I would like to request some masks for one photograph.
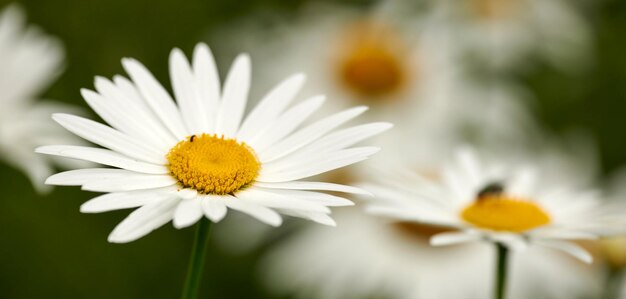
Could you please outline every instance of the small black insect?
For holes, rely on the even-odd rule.
[[[493,182],[488,184],[480,190],[477,194],[477,198],[479,199],[484,198],[488,196],[501,195],[504,191],[504,187],[502,183],[498,182]]]
[[[196,135],[192,135],[190,138],[190,142],[193,142],[196,137]]]

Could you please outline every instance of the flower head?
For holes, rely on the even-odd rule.
[[[76,109],[61,104],[48,101],[36,103],[37,96],[60,74],[64,55],[62,46],[58,40],[42,33],[38,28],[25,25],[25,15],[19,6],[13,5],[3,9],[0,13],[0,106],[0,154],[3,163],[7,163],[25,173],[38,191],[48,191],[50,187],[42,184],[43,179],[53,173],[52,159],[33,153],[34,148],[41,145],[64,142],[74,143],[77,139],[55,125],[49,118],[50,113],[64,111],[75,111]]]
[[[370,212],[404,221],[415,221],[450,228],[454,231],[437,234],[431,238],[431,245],[443,245],[483,240],[501,243],[515,249],[526,248],[530,243],[562,250],[586,262],[591,262],[591,255],[573,243],[564,241],[574,239],[592,239],[607,231],[600,216],[604,213],[596,192],[549,184],[533,167],[508,168],[498,164],[483,164],[470,149],[459,150],[454,163],[443,169],[439,179],[423,178],[408,171],[395,173],[389,172],[382,176],[381,183],[365,184],[378,197],[367,207]]]
[[[288,108],[304,81],[304,76],[299,74],[290,77],[271,91],[244,117],[250,80],[250,61],[247,55],[240,55],[235,61],[221,89],[212,53],[206,45],[200,43],[195,49],[191,64],[179,49],[172,50],[170,58],[170,75],[176,102],[144,66],[134,59],[123,59],[123,65],[133,81],[117,75],[112,81],[98,77],[95,83],[97,92],[82,90],[85,100],[111,127],[73,115],[55,114],[53,118],[71,132],[105,148],[66,146],[62,145],[41,147],[37,152],[90,161],[113,167],[74,170],[51,176],[46,183],[60,185],[80,185],[85,190],[108,193],[82,204],[81,211],[89,213],[140,207],[114,229],[109,238],[110,242],[129,242],[141,237],[171,220],[177,228],[190,226],[204,216],[216,223],[226,215],[228,208],[243,212],[273,226],[281,225],[282,219],[278,212],[334,226],[328,206],[352,205],[349,200],[320,192],[325,190],[352,193],[365,193],[359,189],[343,185],[299,180],[362,161],[379,150],[374,147],[353,147],[356,143],[392,127],[387,123],[373,123],[341,129],[336,129],[365,111],[365,107],[350,108],[307,125],[302,125],[324,102],[324,96],[316,96]]]

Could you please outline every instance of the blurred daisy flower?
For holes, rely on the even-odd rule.
[[[436,234],[429,241],[436,246],[486,240],[514,250],[524,249],[530,245],[539,245],[563,251],[589,264],[592,259],[591,254],[569,240],[597,238],[599,234],[610,232],[601,219],[605,214],[597,192],[580,190],[572,187],[548,184],[550,177],[545,178],[531,165],[509,168],[502,164],[484,164],[471,149],[465,148],[458,151],[453,163],[445,167],[437,180],[429,179],[409,171],[387,171],[377,183],[368,183],[364,185],[377,196],[368,206],[368,212],[404,221],[411,221],[449,228],[453,231]]]
[[[213,57],[207,45],[200,44],[195,48],[191,64],[180,50],[174,49],[170,56],[170,75],[176,103],[165,89],[143,65],[134,59],[123,59],[122,63],[132,80],[116,75],[112,81],[96,77],[96,91],[82,90],[85,100],[111,127],[87,119],[65,114],[56,114],[52,117],[69,131],[105,148],[57,145],[37,148],[37,152],[91,161],[115,168],[80,169],[52,175],[46,183],[57,185],[79,185],[85,190],[108,193],[82,204],[81,211],[91,213],[139,207],[115,228],[109,237],[109,242],[128,242],[138,239],[171,220],[177,229],[190,226],[205,216],[213,222],[221,221],[229,208],[248,214],[274,227],[283,223],[279,213],[308,219],[328,225],[334,225],[328,206],[352,205],[352,201],[318,191],[333,191],[364,194],[361,190],[350,186],[300,180],[364,160],[379,150],[375,147],[352,145],[392,127],[387,123],[372,123],[341,129],[337,128],[364,112],[366,107],[351,108],[304,126],[300,125],[324,104],[324,96],[314,96],[294,106],[288,107],[305,81],[301,74],[291,76],[272,90],[244,117],[250,82],[250,61],[247,55],[237,57],[221,88]]]
[[[626,294],[626,233],[623,231],[621,235],[613,236],[602,238],[595,244],[597,249],[597,257],[601,262],[597,268],[596,276],[605,278],[601,285],[603,289],[602,298],[623,298]],[[613,173],[607,181],[606,190],[608,201],[612,209],[619,210],[626,210],[626,169],[622,168]],[[615,216],[618,218],[610,219],[617,225],[621,225],[625,227],[624,220],[624,214]]]
[[[53,173],[52,160],[32,152],[37,146],[62,142],[73,143],[75,138],[62,129],[56,126],[50,119],[49,115],[54,112],[67,111],[76,111],[76,109],[59,103],[49,102],[37,102],[38,96],[61,72],[64,54],[62,46],[58,40],[45,34],[38,28],[26,25],[24,13],[19,6],[13,5],[7,7],[0,12],[0,103],[2,107],[0,111],[0,150],[2,161],[24,172],[29,178],[36,189],[41,192],[49,191],[50,187],[42,183],[44,179]],[[66,166],[64,162],[55,160],[60,166]]]
[[[367,10],[356,9],[347,5],[329,4],[324,5],[316,4],[307,5],[300,10],[296,19],[286,17],[264,16],[263,20],[255,19],[251,22],[244,20],[225,31],[216,33],[215,38],[247,50],[262,63],[268,63],[267,67],[260,68],[266,81],[271,81],[297,70],[304,70],[310,77],[307,93],[317,90],[326,90],[330,96],[329,107],[333,109],[347,107],[356,104],[364,104],[372,107],[371,117],[375,119],[393,116],[395,120],[400,117],[412,117],[420,110],[431,110],[424,107],[445,105],[438,100],[446,91],[448,82],[459,72],[455,54],[455,48],[448,45],[447,35],[440,32],[428,19],[399,17],[394,2],[386,2]],[[271,22],[271,26],[256,26],[264,20]],[[279,63],[271,63],[271,58],[280,57]]]
[[[361,214],[355,208],[334,214],[339,226],[331,230],[323,227],[311,226],[295,233],[270,251],[260,268],[262,276],[273,291],[282,294],[296,294],[300,298],[362,298],[375,294],[393,298],[489,298],[491,291],[490,277],[494,262],[492,248],[486,244],[474,243],[458,244],[441,248],[430,246],[429,239],[434,235],[454,231],[450,228],[416,222],[408,219],[387,218]],[[512,255],[510,298],[573,298],[580,295],[595,295],[598,290],[598,279],[588,266],[575,259],[548,248],[534,246],[520,254]],[[589,140],[577,134],[556,142],[551,138],[553,144],[541,142],[542,147],[535,149],[523,148],[513,145],[509,148],[483,149],[499,159],[513,165],[521,165],[532,159],[548,177],[549,184],[567,184],[587,186],[593,183],[597,174],[595,148]],[[398,157],[402,157],[402,166],[410,168],[436,181],[442,177],[432,163],[425,163],[420,155],[399,154],[386,150],[366,163],[374,167],[396,169],[399,165]],[[369,170],[371,180],[387,176],[387,172],[376,172]],[[408,183],[403,187],[394,189],[400,191],[414,186]],[[432,155],[433,160],[443,163],[437,155]],[[316,250],[308,250],[314,243]],[[378,195],[377,189],[371,189]]]
[[[494,262],[492,248],[485,244],[460,244],[444,247],[431,247],[428,241],[429,237],[446,229],[404,221],[392,221],[364,214],[360,211],[351,209],[333,214],[339,226],[331,229],[321,226],[311,226],[299,231],[268,253],[261,265],[261,276],[273,292],[279,295],[295,295],[299,298],[375,298],[379,297],[402,299],[427,298],[489,298],[491,294],[491,282],[486,278],[491,276]],[[511,283],[510,298],[574,298],[581,294],[592,294],[597,280],[584,264],[552,250],[541,247],[533,247],[521,254],[512,256]]]
[[[551,64],[566,71],[575,70],[585,65],[591,55],[591,31],[588,23],[581,13],[582,8],[573,1],[561,0],[471,0],[460,2],[451,0],[439,1],[431,1],[433,13],[444,16],[441,20],[443,25],[453,27],[460,47],[464,47],[491,67],[499,68],[528,66],[528,57],[539,57]]]

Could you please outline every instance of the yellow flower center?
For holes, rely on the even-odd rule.
[[[480,197],[475,201],[463,209],[461,216],[465,221],[477,227],[497,231],[503,231],[520,233],[550,223],[550,217],[543,209],[533,202],[526,200],[508,197],[500,194],[489,194]]]
[[[601,248],[605,259],[609,265],[615,268],[622,268],[626,267],[626,236],[618,236],[604,239],[600,241]]]
[[[213,135],[202,134],[191,136],[175,145],[166,156],[169,162],[169,168],[172,174],[182,186],[194,189],[201,193],[222,195],[233,193],[251,183],[257,176],[260,169],[260,165],[252,148],[233,139],[227,139]]]
[[[476,16],[482,19],[493,20],[507,17],[514,13],[519,9],[520,0],[470,0],[470,5],[471,9]]]
[[[370,22],[360,22],[348,28],[339,43],[341,47],[337,52],[337,76],[342,85],[360,97],[379,97],[391,95],[402,89],[406,83],[409,72],[407,66],[405,49],[390,29]]]

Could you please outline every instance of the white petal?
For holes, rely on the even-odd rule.
[[[431,246],[442,246],[463,243],[482,239],[480,235],[466,232],[446,232],[440,233],[435,235],[431,237],[430,242]]]
[[[273,208],[291,210],[300,210],[323,213],[330,213],[330,209],[325,206],[309,201],[304,200],[296,197],[288,197],[275,192],[267,191],[257,188],[251,187],[235,193],[235,197],[258,205]]]
[[[59,145],[54,145],[52,146],[46,146],[38,147],[35,151],[38,153],[53,155],[89,161],[101,164],[125,169],[142,173],[157,174],[168,174],[170,170],[166,167],[161,165],[156,165],[138,161],[109,150],[97,148],[79,146]]]
[[[328,152],[334,151],[346,148],[355,144],[363,140],[390,129],[393,125],[389,123],[379,122],[381,123],[371,123],[341,130],[323,137],[298,152],[293,156],[304,157],[309,156],[313,153]]]
[[[275,143],[292,132],[313,113],[319,109],[325,100],[325,96],[315,96],[291,108],[271,123],[263,132],[252,138],[248,141],[248,144],[257,151],[262,151]]]
[[[280,215],[276,212],[268,208],[255,204],[249,202],[244,200],[232,197],[223,201],[230,208],[242,212],[251,216],[259,220],[272,226],[280,226],[282,223],[282,219]]]
[[[473,185],[479,184],[482,178],[481,175],[481,167],[479,159],[471,148],[467,147],[461,147],[456,154],[456,158],[462,170],[467,176],[467,178],[471,180],[470,183]]]
[[[329,215],[324,213],[309,212],[303,211],[296,211],[290,210],[288,211],[280,211],[283,213],[290,216],[307,219],[314,221],[314,222],[329,226],[331,226],[335,227],[336,223],[334,219]]]
[[[304,83],[306,77],[302,74],[295,74],[286,79],[269,92],[249,114],[243,123],[237,135],[238,140],[246,141],[260,133],[261,128],[265,127],[266,124],[269,123],[279,116],[293,99]]]
[[[585,263],[589,264],[593,262],[593,257],[586,250],[579,246],[569,242],[556,241],[544,240],[538,240],[534,243],[547,247],[562,251],[569,254]]]
[[[190,226],[197,222],[203,215],[203,211],[201,203],[201,198],[195,198],[185,199],[180,202],[176,208],[173,219],[173,226],[179,229]]]
[[[82,190],[98,192],[117,192],[139,190],[160,188],[165,187],[172,186],[177,184],[177,180],[169,175],[154,175],[138,174],[121,178],[114,178],[100,179],[102,180],[88,182],[82,185]]]
[[[195,198],[198,196],[198,192],[196,190],[189,188],[183,188],[179,190],[178,189],[176,194],[182,199],[188,199]]]
[[[527,240],[522,236],[518,234],[512,233],[507,233],[494,232],[486,234],[487,239],[493,242],[505,244],[504,245],[508,248],[512,250],[518,251],[522,251],[527,249],[529,245]]]
[[[327,117],[297,131],[293,134],[287,137],[278,143],[259,153],[260,158],[263,163],[269,162],[285,156],[306,145],[314,141],[328,132],[361,114],[369,108],[360,106],[358,106]]]
[[[105,194],[94,198],[82,204],[79,210],[83,213],[98,213],[123,209],[133,208],[145,205],[152,202],[155,202],[166,199],[171,197],[171,194],[164,190],[150,190],[148,191],[142,190],[140,191],[122,192]]]
[[[108,237],[108,241],[114,243],[127,243],[138,239],[148,234],[171,220],[174,214],[174,210],[180,199],[168,199],[148,204],[134,211],[119,224],[115,228]]]
[[[215,223],[219,222],[224,218],[227,213],[227,209],[224,203],[225,200],[231,200],[233,197],[228,197],[225,199],[223,199],[219,196],[206,195],[202,197],[202,202],[201,202],[204,213],[208,219]]]
[[[250,76],[251,68],[249,55],[241,54],[234,61],[230,71],[225,80],[222,98],[217,117],[215,131],[218,135],[222,134],[227,137],[235,137],[242,119],[246,104],[250,85]]]
[[[259,187],[274,189],[302,190],[316,190],[331,191],[347,193],[363,195],[372,196],[372,193],[369,192],[360,188],[355,187],[351,186],[338,184],[323,182],[299,181],[293,181],[291,182],[270,183],[260,182],[256,182],[255,185]]]
[[[208,46],[204,43],[200,43],[194,48],[193,61],[193,71],[195,75],[196,84],[199,92],[200,98],[204,100],[206,125],[203,129],[204,132],[209,132],[214,130],[215,122],[219,108],[220,90],[221,89],[218,72],[216,67],[214,58]]]
[[[180,113],[174,102],[170,96],[160,83],[153,76],[148,69],[139,62],[133,59],[126,58],[121,61],[125,69],[137,86],[146,102],[163,123],[178,140],[185,138],[188,134],[183,124]]]
[[[185,56],[180,49],[176,48],[170,52],[170,75],[173,91],[188,131],[193,134],[198,133],[202,133],[208,125],[206,117],[207,109],[199,91],[193,72]]]
[[[89,168],[85,169],[80,169],[67,171],[55,174],[46,179],[46,184],[68,186],[76,186],[84,184],[91,181],[96,181],[102,179],[123,177],[129,174],[139,174],[137,173],[121,169],[101,168]]]
[[[279,195],[280,196],[285,196],[289,198],[297,198],[308,201],[318,204],[326,206],[350,206],[354,205],[354,202],[344,198],[329,194],[318,192],[295,190],[268,189],[263,189],[257,182],[255,185],[259,190]]]
[[[132,136],[137,139],[152,144],[160,150],[168,150],[177,140],[161,123],[143,100],[141,96],[132,83],[125,78],[117,75],[114,83],[102,77],[96,77],[95,82],[95,86],[100,94],[87,89],[81,89],[81,94],[89,106],[103,119],[113,127]]]
[[[137,142],[132,138],[127,135],[109,127],[96,122],[81,117],[65,114],[53,114],[52,118],[66,129],[79,136],[89,141],[125,155],[132,158],[155,164],[162,165],[166,163],[165,154],[153,150]]]
[[[593,240],[598,238],[598,235],[589,232],[579,231],[575,231],[563,229],[540,229],[530,232],[531,236],[536,237],[543,238],[541,239],[550,238],[568,240]]]
[[[379,151],[379,148],[371,147],[364,147],[360,148],[353,148],[311,158],[312,159],[300,159],[300,161],[287,161],[286,163],[274,165],[265,164],[257,180],[261,182],[281,182],[297,180],[319,174],[359,162],[364,160],[375,153]],[[280,163],[282,161],[276,161]]]

